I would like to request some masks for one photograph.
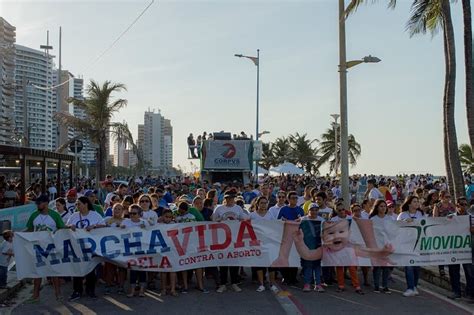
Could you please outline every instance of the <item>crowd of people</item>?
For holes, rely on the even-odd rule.
[[[386,177],[365,175],[351,177],[351,204],[349,209],[345,208],[338,180],[327,177],[295,176],[265,177],[260,179],[258,184],[200,182],[192,177],[171,180],[144,178],[131,179],[126,183],[115,185],[111,175],[99,184],[99,188],[83,186],[70,189],[61,198],[47,193],[39,193],[35,200],[38,209],[30,217],[26,227],[28,231],[54,231],[65,228],[90,230],[100,228],[146,227],[155,225],[199,221],[248,220],[280,220],[301,222],[305,220],[329,221],[367,219],[372,220],[374,225],[384,224],[385,220],[401,220],[410,221],[428,216],[439,217],[474,214],[474,190],[466,189],[467,196],[458,198],[454,201],[443,178],[436,179],[430,175]],[[49,278],[58,300],[62,299],[61,286],[72,281],[73,292],[69,299],[73,301],[85,296],[96,298],[96,285],[99,281],[105,283],[105,293],[125,294],[129,297],[144,296],[145,289],[156,289],[159,277],[161,294],[174,296],[187,293],[193,280],[198,291],[208,293],[204,279],[212,279],[217,293],[223,293],[229,288],[236,292],[242,291],[239,285],[247,275],[243,268],[222,266],[196,269],[178,272],[162,273],[128,270],[107,262],[100,265],[84,277],[62,278]],[[299,285],[304,292],[316,291],[323,293],[333,284],[338,292],[346,290],[345,277],[349,274],[351,284],[357,294],[364,294],[370,286],[375,293],[390,294],[391,267],[321,267],[321,261],[315,255],[313,259],[301,259],[301,272],[296,268],[252,268],[251,278],[257,285],[256,292],[262,292],[268,289],[278,293],[280,283],[287,285]],[[450,298],[457,299],[461,297],[460,269],[464,269],[467,284],[465,295],[474,301],[474,274],[472,264],[447,266],[453,292]],[[403,295],[409,297],[418,295],[418,281],[420,274],[420,267],[409,266],[404,268],[407,288]],[[0,266],[6,265],[13,255],[10,244],[14,234],[7,230],[3,235],[7,244],[1,248]],[[34,279],[34,288],[30,303],[39,302],[41,279]],[[4,285],[6,274],[0,268],[0,286]],[[440,265],[439,270],[441,276],[445,276],[445,268]],[[361,272],[362,280],[360,282],[358,268]],[[371,271],[372,281],[368,278]]]

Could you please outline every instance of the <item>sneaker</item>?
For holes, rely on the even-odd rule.
[[[360,295],[364,295],[365,293],[359,288],[358,287],[355,291],[356,293]]]
[[[232,284],[231,287],[232,288],[234,292],[240,292],[243,290],[236,284]]]
[[[303,288],[303,292],[310,292],[311,290],[311,288],[309,284],[305,284]]]
[[[74,293],[70,296],[69,301],[75,301],[81,298],[81,294],[77,292],[72,292]]]
[[[220,285],[216,291],[218,293],[222,293],[226,291],[227,289],[225,285]]]
[[[338,287],[336,290],[336,292],[340,293],[345,291],[345,288],[343,287]]]
[[[374,291],[372,292],[377,293],[381,293],[380,289],[378,288],[374,288]]]
[[[322,285],[316,285],[315,287],[315,291],[319,292],[320,293],[326,292],[325,291],[325,290]]]
[[[123,288],[124,287],[120,287],[117,291],[117,294],[121,295],[125,294],[125,292]]]
[[[382,292],[385,294],[391,294],[391,292],[389,288],[386,287],[382,289]]]
[[[96,300],[98,297],[94,294],[96,293],[91,293],[87,296],[90,296],[88,297],[94,300]]]
[[[188,292],[188,290],[183,288],[181,291],[182,294],[187,294]]]
[[[256,292],[261,292],[265,291],[265,286],[264,285],[260,285],[257,289]]]
[[[414,291],[416,296],[418,296],[420,294],[417,288],[418,287],[414,287],[413,291]]]
[[[210,291],[205,288],[201,288],[203,289],[197,289],[200,291],[205,294],[208,294],[209,292]]]
[[[454,300],[461,299],[461,295],[459,294],[454,293],[448,296],[447,297],[452,300]]]
[[[411,297],[416,296],[416,295],[415,291],[411,289],[407,289],[403,294],[403,296],[407,297]]]
[[[270,289],[271,291],[276,294],[277,292],[278,294],[279,290],[277,286],[273,285],[270,287]]]

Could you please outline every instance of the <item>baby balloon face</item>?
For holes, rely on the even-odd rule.
[[[344,248],[348,245],[349,241],[350,234],[349,225],[349,220],[340,220],[336,222],[325,222],[323,226],[322,239],[324,245],[333,251],[338,251]]]

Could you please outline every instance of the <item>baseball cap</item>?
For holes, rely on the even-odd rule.
[[[234,198],[237,196],[232,192],[227,192],[226,194],[225,192],[224,198]]]
[[[84,194],[85,197],[89,197],[95,194],[96,194],[98,193],[94,190],[87,190]]]
[[[41,194],[40,196],[36,198],[35,203],[38,205],[45,202],[48,203],[49,203],[49,198],[47,194]]]
[[[318,209],[320,208],[318,204],[316,203],[311,203],[309,206],[308,210],[309,208],[309,210],[314,209]]]
[[[386,202],[387,207],[393,206],[394,205],[393,201],[389,200]]]
[[[66,196],[77,196],[77,190],[73,188],[73,189],[68,190]]]

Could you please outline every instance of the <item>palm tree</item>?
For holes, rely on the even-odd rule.
[[[275,164],[275,157],[272,148],[272,143],[262,143],[262,158],[259,162],[259,166],[261,166],[267,170],[273,166],[277,166]]]
[[[467,144],[462,144],[459,148],[459,154],[462,167],[462,168],[465,173],[474,174],[474,159],[473,154],[472,147]]]
[[[318,168],[325,164],[325,163],[329,163],[330,173],[336,169],[336,147],[335,132],[334,123],[332,123],[333,127],[326,130],[326,132],[321,135],[321,140],[318,141],[319,144],[316,152],[320,155],[316,164]],[[352,134],[348,136],[348,141],[349,163],[353,166],[355,166],[357,162],[357,158],[361,155],[361,148],[360,144],[356,141],[354,136]],[[337,156],[341,155],[340,141],[337,141]],[[340,135],[340,124],[337,124],[338,135]],[[340,163],[338,160],[338,167]]]
[[[109,139],[107,135],[111,134],[116,140],[125,141],[129,144],[141,163],[142,159],[139,151],[134,143],[132,135],[126,123],[110,122],[114,114],[127,105],[127,100],[123,99],[112,99],[112,93],[127,90],[124,84],[106,81],[101,85],[93,80],[90,83],[86,88],[87,96],[84,100],[71,98],[68,101],[85,111],[85,119],[75,117],[67,112],[57,112],[54,117],[58,122],[76,130],[80,135],[61,145],[58,149],[59,152],[69,145],[75,139],[81,137],[88,137],[92,142],[98,146],[96,179],[99,180],[105,178],[105,171],[107,158],[106,153],[106,147]]]
[[[457,197],[464,195],[464,186],[461,165],[459,160],[454,112],[455,106],[455,91],[456,67],[454,32],[451,14],[450,0],[413,0],[411,8],[411,15],[407,24],[407,29],[412,37],[417,34],[425,34],[429,32],[434,36],[441,28],[443,32],[445,59],[445,79],[443,105],[443,137],[445,156],[445,162],[448,184],[451,194]],[[346,12],[348,15],[356,10],[359,5],[368,1],[360,0],[352,0]],[[397,0],[388,0],[391,7],[395,6]]]
[[[272,151],[275,158],[275,164],[278,165],[285,162],[285,161],[289,161],[292,160],[292,152],[290,143],[289,138],[281,137],[282,138],[277,138],[273,144],[272,145]]]
[[[313,172],[315,163],[317,160],[316,151],[313,147],[313,145],[316,140],[311,140],[307,138],[307,134],[300,135],[298,132],[293,135],[289,135],[289,140],[292,152],[290,161],[302,168],[303,168],[308,172]]]

